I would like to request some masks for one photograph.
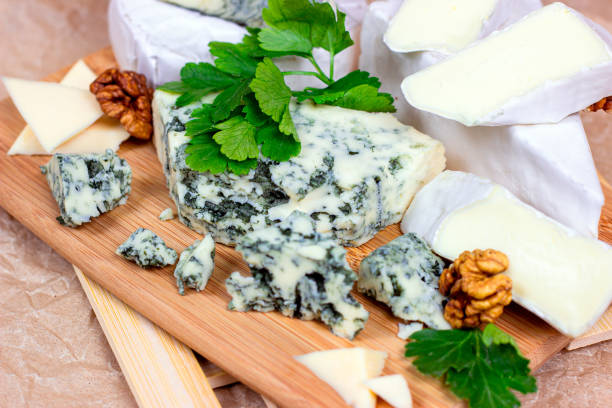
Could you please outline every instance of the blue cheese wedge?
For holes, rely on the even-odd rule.
[[[438,279],[444,268],[444,262],[432,252],[428,245],[414,234],[407,234],[396,239],[374,251],[360,263],[358,286],[360,292],[365,293],[390,306],[394,315],[407,321],[418,321],[436,329],[449,329],[450,326],[443,317],[443,303],[446,299],[438,292]]]
[[[351,339],[362,329],[368,317],[368,313],[361,304],[354,299],[350,292],[356,277],[346,261],[346,250],[338,245],[331,234],[321,234],[316,231],[314,221],[307,214],[295,212],[282,222],[274,226],[252,232],[242,238],[237,248],[251,268],[253,277],[243,277],[236,271],[226,280],[226,287],[232,298],[229,309],[240,311],[255,310],[265,312],[277,309],[284,315],[305,320],[319,319],[329,326],[334,334]]]
[[[60,216],[56,218],[63,226],[78,227],[103,213],[109,211],[126,202],[131,189],[132,172],[126,161],[120,158],[111,150],[107,150],[104,154],[55,154],[47,164],[41,167],[41,172],[45,175],[54,197],[58,204],[60,211]]]
[[[180,220],[199,233],[210,232],[218,243],[233,244],[248,232],[267,227],[284,219],[296,209],[307,214],[314,220],[317,232],[331,232],[343,245],[356,246],[368,241],[381,229],[391,224],[398,222],[416,192],[445,167],[444,148],[439,142],[399,122],[391,114],[356,111],[332,106],[292,103],[291,112],[302,146],[300,155],[280,164],[261,157],[258,166],[247,175],[198,173],[189,169],[185,163],[185,149],[189,140],[185,135],[185,125],[197,104],[178,109],[173,106],[177,95],[156,91],[153,104],[156,148],[165,171],[171,196],[175,201]]]
[[[144,268],[153,267],[162,267],[167,265],[171,265],[175,263],[178,255],[174,249],[167,247],[163,240],[153,232],[147,229],[139,228],[133,232],[127,240],[117,248],[115,253],[129,260],[134,262],[139,266]]]
[[[189,9],[195,10],[207,15],[214,16],[227,20],[243,24],[259,26],[263,24],[261,16],[263,10],[267,5],[267,0],[163,0]]]
[[[184,295],[185,286],[195,289],[196,291],[200,291],[204,289],[214,269],[215,243],[211,236],[207,235],[203,240],[196,240],[194,244],[185,249],[181,254],[176,268],[174,272],[179,294]]]

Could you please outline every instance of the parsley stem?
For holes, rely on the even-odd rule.
[[[333,82],[329,77],[327,77],[316,61],[312,55],[308,55],[307,58],[312,64],[318,72],[321,75],[317,77],[322,80],[325,83],[329,85]]]
[[[319,73],[311,71],[301,71],[297,70],[299,71],[286,71],[282,72],[284,76],[291,75],[308,75],[317,77],[320,80],[326,84],[329,84],[328,78],[327,78]]]
[[[331,52],[330,50],[330,64],[329,77],[333,82],[334,74],[334,67],[335,53],[333,49]]]

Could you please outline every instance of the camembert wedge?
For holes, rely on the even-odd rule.
[[[575,232],[520,201],[504,188],[489,181],[464,172],[445,171],[419,192],[404,217],[401,226],[402,232],[413,232],[423,237],[440,256],[453,260],[466,250],[491,248],[503,252],[509,257],[510,265],[506,274],[513,279],[513,300],[534,313],[568,336],[577,337],[590,328],[607,308],[612,300],[612,247],[600,241],[583,237]]]

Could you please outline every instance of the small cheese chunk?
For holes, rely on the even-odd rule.
[[[102,116],[102,112],[94,95],[88,91],[55,83],[23,80],[14,78],[4,78],[4,82],[15,105],[24,119],[31,128],[39,142],[45,151],[50,152],[69,139],[89,126]]]
[[[104,154],[88,154],[84,155],[62,154],[55,154],[47,164],[41,167],[41,171],[45,175],[60,210],[60,215],[57,219],[63,225],[75,227],[90,221],[92,217],[96,217],[126,202],[131,189],[132,172],[127,162],[108,149]]]
[[[398,52],[408,52],[428,50],[433,50],[448,53],[459,51],[478,38],[481,33],[483,26],[493,12],[497,4],[506,0],[405,0],[397,13],[393,18],[384,36],[384,41],[391,50]]]
[[[427,243],[413,234],[406,234],[375,250],[361,262],[359,272],[358,288],[360,292],[365,293],[390,306],[395,316],[408,321],[420,321],[435,329],[451,329],[443,315],[443,303],[446,299],[438,292],[438,280],[444,268],[444,263],[439,257],[432,253]]]
[[[253,276],[244,277],[235,271],[226,281],[226,287],[232,298],[229,308],[238,311],[255,310],[265,312],[277,309],[283,314],[290,317],[296,317],[306,320],[319,319],[329,326],[334,334],[351,339],[363,328],[368,317],[368,312],[350,293],[356,276],[346,261],[346,252],[331,235],[316,232],[313,220],[305,213],[295,212],[281,223],[249,233],[242,238],[237,247],[253,272]]]
[[[403,340],[407,340],[411,335],[418,331],[422,330],[425,326],[421,323],[415,322],[407,324],[398,323],[398,330],[397,337],[398,337]]]
[[[590,328],[608,307],[612,299],[612,247],[600,241],[583,237],[520,201],[504,188],[491,182],[468,173],[445,171],[420,191],[407,211],[401,225],[402,231],[419,234],[429,242],[435,252],[448,259],[455,259],[465,250],[493,248],[508,255],[510,265],[506,274],[513,279],[513,300],[534,313],[568,336],[577,337]]]
[[[367,380],[364,383],[368,388],[395,408],[412,408],[412,400],[410,391],[406,382],[402,375],[396,374],[397,375],[392,375],[374,378]]]
[[[309,369],[318,377],[330,385],[347,403],[356,408],[375,408],[376,398],[364,383],[367,380],[378,376],[382,372],[387,354],[383,352],[362,348],[345,348],[311,353],[294,357]]]
[[[402,84],[402,90],[408,102],[416,108],[458,121],[468,126],[481,125],[530,124],[556,122],[586,107],[612,92],[612,88],[609,79],[612,74],[612,37],[576,12],[560,3],[555,3],[534,12],[505,30],[494,33],[485,39],[441,62],[407,77]]]
[[[171,220],[174,218],[174,214],[171,208],[165,208],[160,214],[158,218],[163,221],[166,221]]]
[[[214,269],[215,244],[210,234],[204,237],[203,240],[196,240],[194,244],[185,249],[181,254],[176,268],[174,272],[179,293],[184,296],[184,287],[187,286],[199,291],[204,289]]]
[[[163,240],[153,232],[147,229],[139,228],[132,233],[128,239],[117,248],[115,253],[127,259],[134,262],[139,266],[143,268],[154,267],[161,267],[174,264],[178,256],[175,250],[166,246]]]

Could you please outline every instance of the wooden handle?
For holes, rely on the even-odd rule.
[[[78,268],[73,267],[87,296],[140,408],[159,407],[192,407],[221,408],[212,388],[194,354],[191,350],[112,295],[96,283],[85,276]],[[221,372],[215,379],[217,384],[229,381],[226,374]]]

